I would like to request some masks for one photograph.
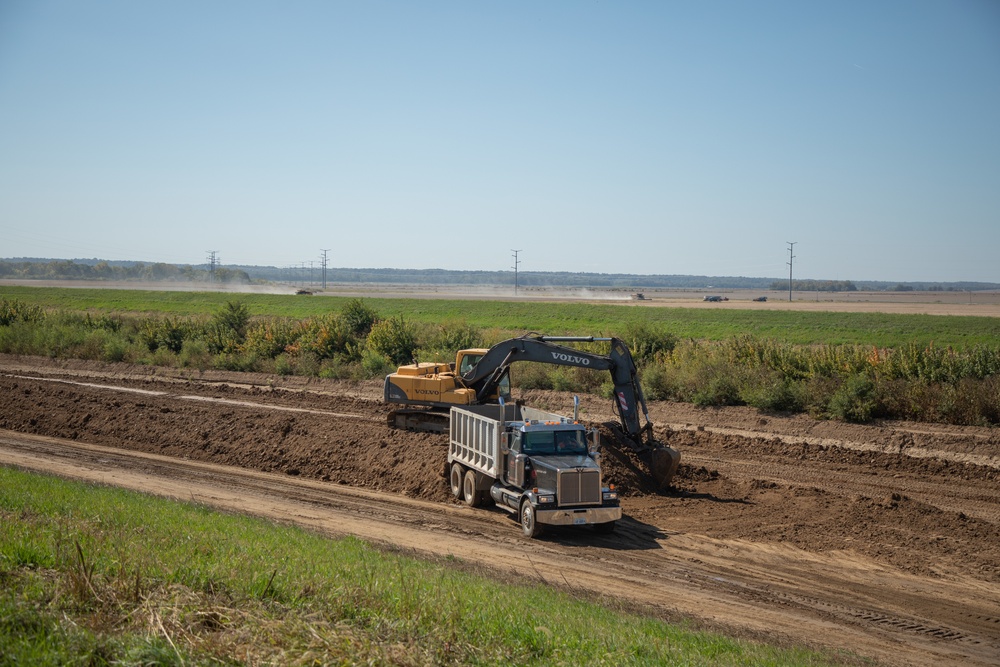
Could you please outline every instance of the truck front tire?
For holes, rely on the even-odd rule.
[[[481,503],[481,494],[477,487],[475,472],[471,469],[466,471],[464,479],[463,491],[464,499],[467,505],[471,507],[478,507]]]
[[[452,464],[450,474],[450,486],[453,496],[457,499],[462,498],[463,488],[463,467],[458,463],[456,462]]]
[[[542,525],[537,522],[536,518],[535,511],[530,502],[526,498],[521,504],[519,515],[522,530],[525,536],[529,538],[535,538],[541,535],[544,529]]]

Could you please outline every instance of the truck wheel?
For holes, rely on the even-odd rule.
[[[450,486],[452,494],[456,498],[461,498],[463,489],[462,490],[463,471],[462,466],[456,462],[452,464],[450,475]]]
[[[467,470],[464,478],[463,493],[466,504],[471,507],[477,507],[480,505],[481,495],[477,488],[475,473],[473,470]]]
[[[593,528],[596,533],[603,534],[608,534],[613,533],[615,529],[616,523],[614,520],[609,522],[595,524]]]
[[[519,516],[522,529],[525,536],[531,538],[535,538],[541,535],[544,529],[543,526],[536,521],[535,509],[531,505],[530,501],[524,500],[521,505]]]

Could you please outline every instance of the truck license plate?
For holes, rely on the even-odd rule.
[[[578,517],[573,519],[575,520],[573,521],[574,525],[586,525],[586,518],[584,517]]]

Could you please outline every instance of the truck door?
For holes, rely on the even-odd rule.
[[[522,433],[516,430],[512,435],[510,446],[505,463],[505,481],[509,484],[520,488],[523,486],[524,468],[524,458],[521,454]]]

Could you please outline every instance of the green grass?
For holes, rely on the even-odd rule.
[[[803,312],[723,308],[707,309],[638,307],[610,304],[517,302],[435,299],[371,299],[363,300],[383,317],[400,316],[417,323],[464,322],[484,329],[518,333],[530,331],[552,334],[595,335],[618,333],[627,322],[640,322],[661,325],[680,339],[721,340],[744,333],[794,344],[856,344],[892,348],[910,344],[963,348],[975,345],[995,345],[1000,338],[1000,318],[986,317],[872,313]],[[54,310],[131,313],[156,313],[174,316],[214,315],[229,301],[241,301],[253,315],[304,318],[341,310],[351,298],[343,297],[244,294],[60,288],[5,287],[0,290],[0,298],[15,299]]]
[[[845,663],[802,649],[784,649],[685,628],[611,607],[588,603],[540,585],[494,581],[442,562],[429,562],[378,550],[357,539],[329,539],[303,530],[116,489],[86,485],[0,467],[0,665],[390,664],[557,665],[817,665]]]

